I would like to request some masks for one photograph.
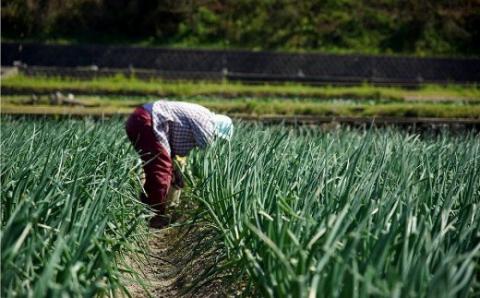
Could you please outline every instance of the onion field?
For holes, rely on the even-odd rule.
[[[228,278],[242,296],[251,297],[472,297],[480,295],[480,139],[474,132],[457,135],[446,132],[435,135],[420,135],[394,129],[361,130],[342,128],[329,131],[308,127],[267,126],[238,123],[231,143],[218,141],[204,151],[192,151],[184,174],[187,185],[182,200],[195,207],[182,225],[209,231],[209,236],[191,246],[197,255],[213,249],[216,253],[213,267],[206,268],[189,288],[190,292],[216,278]],[[126,274],[135,280],[135,270],[129,267],[129,259],[145,255],[149,210],[135,199],[141,188],[138,158],[125,137],[121,119],[94,122],[87,120],[36,120],[3,118],[1,125],[1,297],[25,296],[40,297],[111,295],[128,291],[123,280]]]
[[[126,144],[120,122],[96,123],[85,121],[33,121],[25,119],[15,121],[2,119],[1,128],[1,297],[55,297],[109,295],[115,290],[122,288],[121,272],[127,269],[124,260],[128,255],[140,252],[146,229],[143,217],[149,212],[134,199],[139,188],[137,159]]]
[[[279,127],[263,129],[256,127],[243,127],[238,130],[232,144],[219,144],[208,151],[194,156],[189,173],[193,187],[193,196],[199,203],[198,217],[216,230],[215,244],[219,246],[218,267],[203,278],[231,269],[254,290],[254,296],[277,297],[471,297],[480,295],[480,137],[472,135],[454,137],[447,134],[427,137],[412,135],[393,130],[367,131],[341,130],[325,133],[309,128],[293,130]]]

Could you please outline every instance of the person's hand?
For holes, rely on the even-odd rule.
[[[183,175],[179,169],[175,166],[173,170],[173,182],[172,184],[177,188],[183,188],[185,184],[184,185]]]

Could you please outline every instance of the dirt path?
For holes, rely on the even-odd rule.
[[[148,246],[150,253],[145,261],[145,264],[138,264],[137,269],[143,273],[143,280],[147,285],[151,296],[156,297],[180,297],[179,289],[177,288],[175,283],[178,277],[179,269],[170,259],[168,246],[169,240],[172,236],[179,232],[172,229],[163,229],[165,230],[150,229],[151,235],[148,241]],[[136,283],[133,283],[128,286],[130,292],[133,297],[149,297],[145,290]]]
[[[209,232],[194,232],[179,228],[172,227],[162,230],[150,229],[151,235],[148,241],[148,247],[150,252],[144,264],[136,264],[133,266],[138,268],[139,272],[143,272],[142,279],[148,286],[150,296],[146,293],[144,289],[136,283],[132,282],[128,284],[127,288],[133,297],[234,297],[240,295],[236,290],[237,286],[228,282],[224,275],[213,279],[192,291],[188,291],[193,281],[212,266],[212,262],[215,258],[216,252],[213,247],[208,251],[203,250],[201,257],[194,257],[193,249],[201,241],[208,240]]]

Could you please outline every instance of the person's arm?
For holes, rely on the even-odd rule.
[[[155,127],[154,128],[154,133],[158,141],[167,151],[172,157],[175,153],[171,152],[171,148],[169,142],[169,127],[168,122],[164,121],[166,122],[157,122]]]
[[[174,163],[173,172],[173,179],[172,184],[177,188],[183,188],[185,184],[184,183],[183,175],[180,168]]]

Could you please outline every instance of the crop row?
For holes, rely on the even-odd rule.
[[[322,132],[313,128],[289,128],[278,126],[239,125],[231,143],[216,142],[207,151],[195,151],[190,157],[185,174],[188,187],[184,200],[193,200],[196,207],[194,219],[213,235],[192,248],[195,254],[215,250],[215,265],[198,276],[199,285],[217,277],[233,279],[247,295],[278,297],[362,297],[370,296],[421,297],[473,297],[480,293],[479,267],[480,253],[480,140],[475,134],[423,136],[388,129],[367,131],[344,129]],[[125,289],[125,276],[136,274],[127,264],[144,253],[146,208],[136,200],[140,184],[138,159],[125,138],[121,121],[52,121],[3,118],[1,125],[1,297],[22,296],[44,297],[110,295]]]
[[[130,270],[125,259],[141,255],[146,230],[144,217],[148,212],[136,199],[139,183],[137,158],[126,141],[119,121],[96,123],[88,121],[33,121],[26,119],[15,120],[3,118],[1,128],[1,293],[1,297],[55,297],[107,295],[123,290],[126,273]]]
[[[215,144],[209,151],[195,153],[190,159],[187,176],[192,186],[190,197],[198,203],[197,218],[215,233],[214,242],[203,243],[205,247],[215,245],[219,252],[214,270],[207,271],[201,278],[206,279],[234,272],[233,278],[251,294],[269,297],[466,297],[480,294],[479,274],[480,244],[480,139],[474,135],[453,136],[446,133],[435,136],[420,136],[389,129],[365,131],[343,129],[324,133],[309,128],[293,129],[274,127],[243,126],[237,129],[233,142]]]

